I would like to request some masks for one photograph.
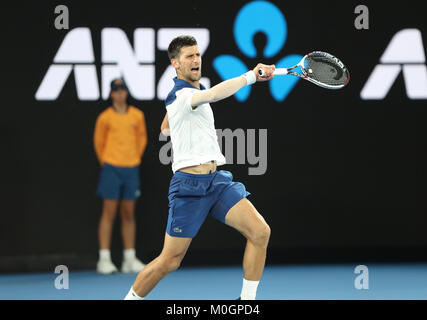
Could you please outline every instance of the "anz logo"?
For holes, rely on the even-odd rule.
[[[160,70],[161,75],[157,83],[155,61],[156,51],[166,51],[171,40],[179,35],[190,34],[197,39],[201,55],[205,52],[209,45],[210,34],[208,29],[202,28],[161,28],[157,31],[152,28],[136,28],[133,33],[133,47],[125,32],[118,28],[102,28],[101,33],[100,55],[101,61],[95,61],[95,56],[91,30],[86,27],[80,27],[69,31],[63,40],[39,86],[35,95],[37,101],[54,101],[58,98],[69,78],[74,75],[77,97],[80,101],[95,101],[101,98],[104,100],[108,99],[111,80],[118,77],[124,77],[132,97],[138,100],[152,100],[156,98],[163,101],[174,84],[172,79],[175,75],[175,71],[171,65],[164,70]],[[210,87],[210,79],[205,77],[200,80],[205,87]]]
[[[427,68],[421,30],[413,28],[409,28],[401,30],[394,35],[380,59],[380,63],[376,65],[363,88],[360,94],[362,100],[381,100],[385,99],[399,75],[402,73],[407,97],[412,100],[423,100],[427,99]]]
[[[265,58],[270,58],[274,57],[278,54],[285,44],[288,30],[286,20],[280,9],[270,2],[264,1],[253,1],[242,7],[235,18],[233,32],[236,44],[242,54],[247,58],[254,58],[252,65]],[[213,66],[216,71],[223,80],[238,76],[246,72],[253,65],[248,66],[238,57],[228,54],[223,54],[214,59]],[[269,86],[271,94],[276,101],[283,101],[288,95],[300,79],[297,77],[276,77],[269,81]],[[277,59],[276,68],[296,65],[304,56],[293,54]],[[257,52],[253,42],[254,36],[260,32],[264,33],[267,39],[267,43],[262,53],[262,56],[257,56]],[[246,86],[239,90],[234,96],[239,102],[243,102],[249,98],[251,90],[251,86]],[[268,17],[267,19],[259,17]]]
[[[168,44],[174,37],[185,34],[193,35],[197,40],[202,56],[208,48],[210,43],[210,31],[205,28],[161,28],[157,30],[150,28],[136,28],[133,33],[133,46],[124,31],[118,28],[105,28],[101,29],[100,61],[95,60],[94,45],[92,39],[92,31],[86,27],[81,27],[70,30],[65,36],[43,78],[35,94],[35,99],[39,101],[53,101],[57,100],[70,78],[74,78],[77,99],[81,101],[96,101],[100,99],[108,100],[110,80],[117,77],[123,77],[128,85],[130,93],[136,100],[164,100],[174,84],[172,79],[175,75],[175,69],[170,65],[164,70],[157,70],[155,63],[156,51],[167,51]],[[278,54],[285,44],[288,30],[286,20],[279,8],[267,1],[253,1],[243,6],[235,18],[233,31],[235,40],[238,47],[245,60],[254,59],[252,64],[263,58],[273,58]],[[249,69],[241,60],[242,56],[220,55],[214,59],[213,64],[214,69],[223,80],[241,75]],[[271,94],[276,101],[283,101],[300,79],[296,77],[277,77],[269,81]],[[287,67],[297,64],[303,56],[297,55],[290,55],[278,59],[275,67]],[[264,33],[267,38],[267,44],[259,57],[253,43],[254,35],[260,32]],[[251,89],[249,85],[239,90],[234,96],[238,101],[242,102],[249,98]],[[210,88],[210,80],[207,76],[200,80],[205,87]],[[269,17],[267,20],[259,17]]]

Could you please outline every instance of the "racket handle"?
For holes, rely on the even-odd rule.
[[[274,72],[272,73],[275,75],[284,75],[288,74],[288,69],[286,68],[276,68]],[[263,69],[259,69],[259,74],[260,76],[264,76],[264,71]]]

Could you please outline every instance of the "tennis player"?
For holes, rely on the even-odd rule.
[[[100,251],[97,266],[97,272],[104,274],[110,274],[118,270],[111,260],[110,245],[113,223],[118,209],[120,210],[121,220],[121,230],[124,250],[121,271],[127,273],[136,273],[142,270],[145,265],[135,256],[135,223],[134,212],[136,200],[139,196],[139,168],[147,143],[146,125],[144,113],[135,107],[128,104],[128,89],[123,79],[116,79],[111,82],[110,98],[113,104],[100,114],[96,122],[94,134],[94,146],[99,161],[102,166],[97,191],[97,195],[103,199],[103,208],[98,231]]]
[[[176,70],[177,75],[174,79],[175,85],[166,100],[167,113],[161,128],[162,132],[170,131],[173,153],[172,169],[174,173],[169,186],[169,213],[163,249],[160,255],[146,266],[138,275],[125,300],[142,300],[164,276],[178,268],[190,244],[208,215],[236,229],[248,239],[243,259],[244,278],[240,299],[245,300],[252,300],[256,298],[256,292],[265,264],[267,246],[270,235],[270,228],[261,215],[246,197],[250,194],[242,183],[233,181],[232,173],[222,170],[217,170],[217,166],[225,164],[225,158],[220,150],[216,133],[213,114],[210,104],[231,96],[241,88],[259,81],[265,81],[273,78],[274,65],[259,64],[252,70],[240,76],[220,83],[210,89],[206,89],[200,83],[202,63],[196,40],[190,36],[181,36],[173,39],[168,48],[168,53],[171,63]],[[265,72],[265,77],[258,77],[258,70],[262,67]]]

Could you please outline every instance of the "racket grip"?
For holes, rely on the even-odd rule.
[[[288,74],[288,69],[286,68],[276,68],[274,72],[272,73],[275,75],[284,75]],[[259,69],[259,74],[260,76],[264,76],[265,73],[263,69]]]

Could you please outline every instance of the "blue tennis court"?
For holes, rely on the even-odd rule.
[[[369,289],[356,289],[354,283],[357,276],[354,272],[356,264],[314,265],[293,265],[267,266],[258,290],[257,299],[274,300],[300,299],[309,300],[354,300],[365,299],[370,300],[385,299],[422,300],[427,299],[427,263],[405,263],[403,264],[366,264],[369,270]],[[7,274],[0,275],[0,299],[29,299],[104,300],[123,299],[137,275],[119,273],[112,275],[100,275],[93,271],[69,271],[69,289],[59,290],[55,288],[54,281],[59,274],[47,273]],[[148,295],[146,299],[165,300],[185,300],[189,299],[204,300],[231,300],[236,298],[240,295],[242,276],[242,268],[237,267],[202,267],[196,268],[184,267],[170,274]]]

